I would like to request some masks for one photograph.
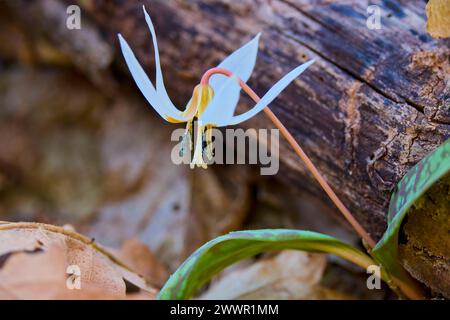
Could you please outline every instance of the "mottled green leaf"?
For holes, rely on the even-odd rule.
[[[410,170],[399,182],[396,189],[391,198],[388,215],[388,228],[385,233],[372,252],[372,256],[379,261],[390,274],[398,278],[404,278],[408,276],[404,269],[400,265],[398,259],[398,235],[403,220],[411,207],[431,186],[450,172],[450,138],[438,148],[422,160]]]
[[[160,299],[188,299],[193,297],[197,291],[215,275],[230,265],[238,261],[266,251],[276,250],[291,249],[322,253],[332,253],[348,260],[364,268],[375,263],[370,257],[353,247],[329,236],[314,232],[297,230],[277,229],[266,229],[262,230],[243,231],[233,232],[210,241],[201,247],[188,258],[170,278],[162,289],[158,297]]]

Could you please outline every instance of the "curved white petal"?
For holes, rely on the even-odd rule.
[[[232,125],[240,123],[249,119],[258,113],[266,107],[270,103],[296,78],[311,65],[316,61],[312,60],[297,67],[291,71],[287,74],[274,85],[261,99],[252,109],[240,115],[233,117],[230,120],[228,124]]]
[[[121,50],[131,74],[141,92],[147,100],[157,112],[159,115],[165,119],[167,119],[168,116],[175,119],[179,121],[187,121],[182,116],[180,111],[175,107],[161,101],[160,97],[158,96],[154,87],[140,64],[126,41],[121,34],[118,34]]]
[[[219,90],[214,96],[212,100],[203,113],[200,118],[201,122],[205,125],[211,124],[217,127],[226,126],[232,118],[238,102],[240,96],[240,92],[241,88],[239,84],[239,79],[234,75],[224,81],[224,83]]]
[[[160,61],[159,51],[157,42],[156,33],[151,19],[145,8],[143,4],[143,9],[146,21],[148,25],[149,29],[151,33],[154,50],[155,59],[156,77],[156,92],[157,94],[163,102],[171,106],[176,109],[175,105],[172,102],[166,90],[164,83],[161,66]]]
[[[222,61],[217,67],[223,68],[229,70],[239,78],[245,82],[249,79],[251,75],[255,65],[258,49],[259,39],[262,33],[258,33],[254,38],[244,45],[235,51]],[[218,92],[226,80],[226,76],[218,74],[214,74],[211,78],[209,83],[215,92]]]

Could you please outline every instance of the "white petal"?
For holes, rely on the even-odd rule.
[[[173,118],[182,121],[186,120],[181,116],[181,112],[177,109],[165,103],[163,103],[157,94],[155,89],[145,72],[139,63],[131,49],[120,33],[118,36],[122,52],[129,69],[138,87],[144,96],[147,100],[157,112],[160,116],[166,119],[168,115]]]
[[[240,123],[249,119],[258,113],[262,110],[269,104],[295,79],[304,71],[311,65],[314,63],[314,59],[299,66],[287,74],[274,85],[261,99],[252,109],[240,115],[234,117],[229,121],[229,125],[232,125]]]
[[[163,116],[163,106],[159,103],[159,99],[157,98],[155,89],[152,84],[145,72],[137,60],[134,54],[126,41],[121,34],[117,34],[119,39],[122,52],[123,55],[134,80],[144,96],[160,115]]]
[[[204,125],[212,124],[213,125],[219,127],[228,125],[229,122],[232,118],[238,102],[240,96],[240,92],[241,88],[237,77],[234,75],[225,80],[218,93],[214,95],[214,97],[201,116],[201,120]]]
[[[169,97],[165,87],[162,72],[160,61],[159,52],[157,41],[156,34],[152,21],[144,6],[143,5],[144,16],[145,14],[145,19],[147,23],[152,36],[152,40],[153,44],[155,57],[156,79],[156,90],[157,94],[164,103],[170,105],[176,109],[176,108]]]
[[[262,33],[258,33],[253,39],[235,51],[221,62],[217,67],[223,68],[229,70],[239,78],[245,82],[249,79],[251,75],[255,65],[258,49],[259,39]],[[210,80],[210,84],[215,92],[218,92],[226,80],[226,76],[218,74],[214,74]]]

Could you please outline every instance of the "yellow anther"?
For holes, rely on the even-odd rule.
[[[211,160],[213,157],[213,140],[212,142],[213,136],[213,126],[209,125],[205,127],[205,132],[206,150],[206,156],[208,160]]]

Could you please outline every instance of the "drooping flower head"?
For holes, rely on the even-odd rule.
[[[172,102],[166,91],[163,78],[156,35],[151,19],[143,6],[145,18],[151,34],[155,53],[156,77],[156,85],[154,86],[139,63],[131,49],[120,33],[118,35],[122,52],[129,69],[139,89],[150,104],[161,117],[170,123],[179,123],[186,122],[186,133],[183,138],[184,148],[190,151],[192,147],[191,133],[193,120],[197,119],[197,136],[191,168],[196,165],[206,168],[206,164],[203,158],[203,137],[207,128],[219,127],[238,124],[251,118],[262,110],[279,95],[281,91],[311,65],[314,61],[312,60],[297,67],[288,73],[271,88],[251,110],[239,115],[234,114],[240,95],[241,86],[249,79],[255,65],[258,48],[260,33],[247,43],[227,57],[216,67],[205,73],[200,84],[194,88],[192,97],[182,112]],[[211,136],[207,136],[207,146],[212,146]]]

